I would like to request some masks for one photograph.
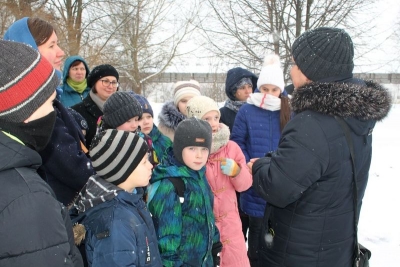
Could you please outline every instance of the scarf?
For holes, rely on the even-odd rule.
[[[250,94],[249,98],[247,99],[247,103],[269,111],[276,111],[281,109],[281,99],[272,95],[268,94],[258,93],[252,93],[254,94]]]
[[[104,101],[101,99],[91,90],[89,93],[91,98],[101,111],[103,112],[103,108],[105,101]]]
[[[31,121],[27,123],[21,122],[0,122],[0,128],[3,132],[8,133],[19,140],[13,139],[17,141],[20,141],[27,146],[37,151],[42,151],[46,147],[49,142],[51,138],[56,120],[56,111],[52,111],[47,115],[41,118]]]
[[[224,106],[233,111],[237,113],[241,106],[247,102],[245,101],[234,101],[230,99],[227,99]]]
[[[73,81],[69,76],[67,79],[67,84],[73,89],[80,94],[82,94],[87,87],[87,80],[85,79],[81,82],[77,82]]]
[[[221,123],[219,125],[219,130],[215,133],[212,134],[212,142],[210,155],[216,152],[222,147],[228,143],[230,135],[230,133],[229,129],[225,124]]]

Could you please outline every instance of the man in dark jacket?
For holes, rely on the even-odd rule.
[[[54,70],[48,61],[41,57],[39,53],[24,44],[0,40],[0,182],[2,190],[0,197],[0,266],[39,266],[43,267],[66,266],[83,266],[82,259],[73,242],[72,225],[65,207],[57,201],[52,190],[35,171],[42,163],[38,152],[46,146],[50,138],[56,119],[56,114],[52,104],[55,99],[56,93],[55,89],[59,82]]]
[[[372,132],[376,122],[386,117],[391,106],[391,100],[389,92],[377,84],[356,79],[352,76],[354,51],[351,38],[344,30],[324,27],[304,32],[293,44],[292,50],[294,65],[290,72],[295,89],[291,102],[293,110],[296,114],[284,129],[278,150],[259,160],[253,159],[248,165],[252,168],[254,189],[268,202],[265,218],[265,233],[259,255],[260,266],[324,266],[351,266],[354,258],[355,244],[352,165],[349,149],[343,130],[333,116],[342,117],[350,128],[354,146],[359,212],[367,184],[372,152]]]

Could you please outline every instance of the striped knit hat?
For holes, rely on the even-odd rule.
[[[200,85],[198,81],[194,80],[191,80],[187,81],[178,81],[178,82],[174,84],[174,105],[177,106],[180,100],[188,96],[196,96],[201,95],[200,90]]]
[[[35,50],[25,44],[8,41],[0,40],[0,119],[5,121],[14,122],[22,122],[34,113],[54,93],[59,81],[52,66],[46,59],[42,58],[38,51]]]
[[[92,142],[89,154],[91,158],[93,167],[97,174],[107,181],[115,185],[119,185],[128,178],[148,152],[148,147],[145,141],[140,137],[137,134],[119,130],[109,129],[95,136]]]

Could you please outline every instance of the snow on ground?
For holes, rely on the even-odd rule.
[[[399,266],[400,258],[400,213],[397,204],[398,196],[400,196],[400,103],[393,106],[388,117],[381,122],[377,123],[373,133],[373,154],[368,186],[365,195],[359,223],[359,242],[371,250],[372,254],[370,265],[374,267],[394,267]],[[158,124],[157,118],[163,104],[161,103],[151,103],[154,113],[155,123]]]

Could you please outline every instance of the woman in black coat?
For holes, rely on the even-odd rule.
[[[372,152],[372,132],[376,122],[386,117],[391,106],[391,98],[389,92],[377,84],[352,78],[354,49],[350,36],[343,30],[332,28],[319,28],[306,32],[295,41],[292,49],[294,64],[290,73],[295,89],[291,103],[293,110],[296,114],[284,129],[278,149],[267,156],[258,160],[252,160],[248,167],[252,167],[254,189],[268,202],[264,224],[265,230],[259,256],[260,266],[305,266],[333,267],[338,266],[352,266],[354,258],[355,244],[352,166],[349,149],[344,133],[334,116],[343,117],[350,128],[354,146],[359,212],[367,184]]]
[[[88,126],[88,130],[86,133],[86,144],[87,148],[90,148],[91,142],[96,133],[97,125],[99,119],[103,114],[103,106],[105,102],[111,94],[115,93],[118,89],[119,83],[118,84],[119,75],[116,69],[112,65],[105,64],[94,67],[87,77],[87,84],[91,89],[88,96],[81,102],[71,107],[83,116],[87,122]]]

